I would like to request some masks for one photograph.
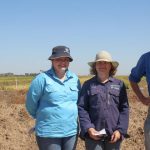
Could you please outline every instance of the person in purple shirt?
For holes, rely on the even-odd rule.
[[[149,108],[150,104],[150,96],[144,96],[138,84],[141,80],[141,78],[145,76],[147,81],[149,95],[150,93],[150,52],[146,52],[148,53],[143,54],[139,59],[136,66],[133,69],[132,67],[131,74],[129,76],[129,80],[132,88],[135,93],[140,101],[145,105],[147,105],[149,107],[148,112],[148,114],[144,124],[144,128],[145,142],[145,150],[150,150],[150,106]]]
[[[113,77],[119,64],[117,61],[113,61],[111,55],[106,51],[102,51],[97,53],[95,61],[88,63],[91,68],[90,73],[96,76],[84,82],[79,96],[78,105],[78,109],[80,125],[80,137],[85,140],[85,144],[86,150],[119,150],[121,143],[123,139],[127,133],[129,118],[129,107],[125,84],[124,86],[123,81],[117,79]]]

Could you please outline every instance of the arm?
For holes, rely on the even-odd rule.
[[[141,91],[139,87],[138,83],[131,81],[130,80],[130,84],[134,92],[140,101],[145,105],[149,105],[150,103],[150,97],[145,97]]]
[[[27,93],[25,105],[26,105],[26,108],[29,114],[35,119],[36,117],[36,113],[39,105],[39,101],[43,93],[44,81],[42,77],[40,76],[42,75],[38,75],[32,82]]]
[[[145,54],[143,55],[142,55],[138,61],[136,66],[131,70],[131,73],[129,77],[129,80],[132,88],[135,93],[140,101],[145,105],[149,105],[150,98],[148,96],[148,98],[144,96],[140,89],[139,85],[138,84],[143,76],[147,76],[145,75],[149,73],[147,71],[149,68],[149,66],[147,65],[149,61],[149,55]]]
[[[129,108],[128,99],[127,95],[126,88],[123,82],[120,83],[122,84],[121,87],[119,99],[120,104],[119,105],[119,113],[120,113],[117,127],[115,131],[113,133],[111,137],[111,141],[109,142],[113,143],[120,139],[123,136],[127,134],[127,132],[129,121]]]
[[[83,85],[79,96],[78,105],[79,118],[80,122],[81,132],[83,135],[84,136],[87,132],[88,128],[94,128],[94,124],[92,124],[90,118],[89,114],[88,110],[89,112],[88,97],[88,91],[87,87],[89,87],[84,83]]]

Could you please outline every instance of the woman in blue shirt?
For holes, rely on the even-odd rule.
[[[124,83],[120,80],[113,77],[119,64],[117,61],[113,61],[110,54],[105,51],[100,51],[96,56],[95,61],[88,63],[91,67],[91,74],[94,74],[95,76],[84,83],[80,95],[78,105],[80,123],[81,131],[81,137],[85,139],[85,145],[87,150],[119,150],[120,148],[121,141],[127,132],[129,117],[129,111],[128,100],[126,91]]]
[[[35,131],[37,143],[40,150],[71,150],[75,149],[76,145],[78,124],[77,123],[77,115],[78,117],[77,104],[78,95],[80,88],[80,83],[78,78],[75,74],[68,70],[69,64],[73,60],[70,54],[70,49],[65,46],[57,46],[52,49],[52,54],[49,58],[52,63],[51,69],[38,75],[32,82],[28,91],[26,101],[26,108],[29,114],[36,120]]]

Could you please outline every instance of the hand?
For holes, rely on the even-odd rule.
[[[150,97],[144,97],[139,100],[145,105],[150,106]]]
[[[93,139],[96,140],[100,140],[101,138],[99,134],[98,136],[98,131],[97,131],[93,128],[89,128],[88,131],[89,136]]]
[[[115,130],[111,136],[111,138],[110,143],[114,143],[118,141],[121,137],[121,135],[119,131],[117,129],[116,132]]]
[[[30,135],[35,131],[35,127],[31,127],[33,128],[30,128],[28,132]]]

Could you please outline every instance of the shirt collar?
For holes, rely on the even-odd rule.
[[[114,80],[114,78],[110,76],[108,80],[108,82],[113,82]],[[97,76],[95,76],[94,79],[95,82],[99,82],[97,78]]]
[[[55,73],[53,66],[51,69],[46,72],[52,76],[56,77],[57,78],[56,74]],[[72,78],[73,77],[73,73],[67,69],[66,74],[67,79],[68,78]]]

